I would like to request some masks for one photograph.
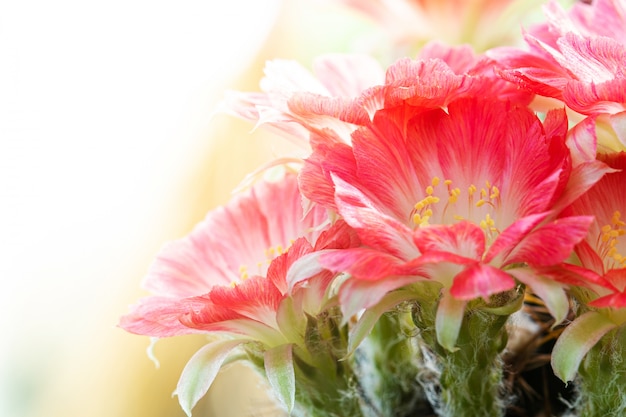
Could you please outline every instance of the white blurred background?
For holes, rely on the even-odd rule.
[[[148,338],[128,334],[116,327],[117,319],[144,293],[140,288],[142,277],[159,247],[166,241],[185,235],[212,207],[223,203],[245,174],[271,158],[290,151],[284,142],[258,132],[249,135],[251,126],[224,116],[210,117],[225,88],[256,91],[266,58],[295,58],[307,66],[318,53],[349,50],[355,35],[366,30],[368,24],[329,4],[303,0],[155,1],[133,0],[86,1],[72,0],[24,0],[0,2],[0,417],[183,416],[175,399],[170,398],[181,369],[203,340],[191,337],[162,340],[154,350],[162,365],[157,370],[145,354]],[[195,415],[236,416],[273,414],[270,403],[248,373],[234,368],[225,372]]]

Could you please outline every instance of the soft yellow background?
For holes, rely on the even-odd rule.
[[[301,0],[158,1],[114,0],[100,2],[76,0],[25,0],[0,3],[0,302],[0,417],[88,417],[183,416],[176,399],[170,397],[184,364],[204,340],[193,336],[159,341],[154,352],[162,364],[157,370],[147,356],[148,337],[130,335],[115,326],[120,315],[143,294],[139,284],[154,255],[165,241],[181,237],[213,207],[227,201],[229,193],[250,170],[290,149],[286,142],[258,131],[250,135],[250,125],[226,116],[210,117],[224,89],[257,90],[264,60],[277,57],[298,59],[307,66],[318,53],[353,49],[366,23],[326,3]],[[243,369],[234,367],[226,370],[193,415],[220,416],[277,415],[256,379]]]

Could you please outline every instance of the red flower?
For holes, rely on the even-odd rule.
[[[626,307],[626,218],[621,217],[626,213],[626,152],[607,155],[600,154],[598,158],[617,171],[606,175],[570,207],[571,213],[575,215],[595,215],[595,220],[591,225],[588,235],[575,249],[584,271],[578,268],[569,267],[583,281],[575,281],[576,284],[588,286],[596,292],[599,297],[588,304],[597,307],[611,307],[622,308]]]
[[[487,298],[492,294],[514,288],[516,282],[502,270],[521,264],[539,267],[561,263],[585,235],[592,218],[588,216],[573,216],[557,219],[557,214],[575,198],[588,189],[605,171],[600,163],[591,163],[572,169],[570,154],[565,144],[567,122],[564,111],[550,112],[543,123],[528,109],[497,100],[459,99],[448,104],[447,111],[426,109],[405,104],[377,112],[372,123],[355,131],[351,147],[340,142],[326,131],[313,139],[314,152],[307,161],[300,180],[302,193],[313,201],[338,212],[358,233],[365,246],[321,254],[318,262],[333,271],[349,272],[352,276],[342,288],[341,299],[363,297],[362,307],[370,306],[391,289],[397,288],[417,279],[434,279],[444,284],[457,299]],[[523,280],[527,274],[518,274],[516,278]]]

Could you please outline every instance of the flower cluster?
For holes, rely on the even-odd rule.
[[[553,0],[544,7],[546,22],[524,29],[525,46],[500,46],[478,54],[470,45],[450,46],[434,41],[421,48],[415,58],[401,57],[385,69],[372,57],[360,55],[331,55],[318,58],[313,73],[293,61],[269,61],[259,93],[230,92],[224,106],[230,113],[273,130],[300,144],[307,158],[277,164],[225,206],[214,211],[185,238],[163,247],[144,283],[154,295],[141,299],[119,325],[130,332],[158,338],[200,332],[212,338],[186,365],[175,393],[187,415],[209,388],[223,363],[242,357],[264,374],[278,401],[294,416],[398,416],[432,412],[442,416],[501,416],[529,405],[507,376],[506,358],[531,341],[518,339],[525,321],[535,321],[535,337],[557,338],[551,356],[552,372],[565,383],[573,381],[577,388],[572,406],[584,416],[623,415],[626,367],[626,137],[626,0],[598,0],[576,4],[568,11]],[[529,313],[532,303],[544,309],[551,325],[545,326]],[[436,8],[433,2],[413,2],[413,7]]]

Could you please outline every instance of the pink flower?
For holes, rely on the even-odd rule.
[[[458,300],[469,300],[512,289],[517,284],[509,274],[519,265],[538,267],[558,264],[567,258],[575,245],[584,237],[592,218],[588,216],[573,216],[556,219],[559,212],[592,185],[606,170],[601,163],[589,163],[573,169],[569,151],[565,145],[567,120],[563,111],[551,111],[543,123],[528,109],[492,99],[464,99],[449,102],[446,110],[417,108],[406,104],[377,112],[372,122],[354,132],[351,147],[328,135],[312,140],[314,151],[302,171],[300,182],[303,194],[313,201],[339,213],[346,222],[356,230],[363,243],[363,247],[319,254],[318,262],[333,271],[345,271],[353,275],[344,285],[340,294],[342,301],[362,297],[360,307],[370,307],[388,291],[419,279],[438,280]],[[525,273],[518,273],[515,278],[541,286]]]
[[[505,81],[494,72],[495,62],[485,56],[475,54],[469,46],[451,47],[438,43],[430,43],[421,53],[418,59],[403,58],[394,63],[384,72],[372,58],[353,55],[334,55],[322,57],[316,61],[314,67],[317,78],[298,64],[288,61],[271,61],[266,67],[266,76],[261,83],[262,93],[231,92],[224,105],[224,110],[245,119],[281,132],[304,146],[309,140],[310,134],[325,130],[332,130],[336,138],[345,143],[350,143],[352,132],[360,126],[370,123],[376,111],[405,103],[425,109],[441,107],[445,108],[450,101],[465,96],[498,94],[502,98],[526,105],[531,101],[532,94],[518,89],[515,84]]]
[[[622,217],[626,212],[626,152],[608,155],[600,154],[599,158],[609,166],[617,170],[606,175],[586,193],[575,202],[570,208],[572,215],[595,215],[595,220],[591,225],[588,236],[575,248],[582,267],[587,271],[570,266],[571,271],[576,272],[581,280],[574,283],[592,288],[599,297],[588,304],[595,307],[605,307],[626,308],[626,220]]]
[[[574,202],[566,212],[571,215],[594,215],[595,219],[592,224],[586,237],[575,249],[580,265],[565,264],[551,272],[553,277],[570,285],[577,301],[582,306],[578,310],[579,316],[568,325],[558,339],[552,351],[551,363],[555,374],[565,382],[573,380],[582,366],[583,360],[590,350],[603,339],[609,347],[613,338],[617,341],[617,337],[608,333],[614,329],[623,327],[626,321],[626,223],[621,215],[626,212],[626,152],[610,154],[598,154],[598,158],[616,171],[608,173],[587,192]]]
[[[287,296],[287,283],[285,279],[288,267],[298,258],[316,250],[345,247],[356,244],[348,227],[341,221],[330,227],[324,209],[317,207],[304,214],[295,174],[289,173],[279,182],[259,182],[246,192],[236,196],[229,204],[212,211],[187,237],[164,246],[145,279],[144,286],[154,294],[140,300],[120,322],[121,327],[133,333],[159,337],[201,332],[224,331],[244,335],[271,345],[286,343],[291,330],[281,327],[278,311]],[[302,309],[314,313],[321,308],[326,288],[333,276],[326,272],[318,274],[306,289],[295,289],[294,298]]]
[[[344,55],[336,54],[318,57],[314,63],[313,74],[297,62],[284,60],[269,61],[264,69],[265,75],[261,82],[261,93],[230,92],[223,105],[223,111],[264,126],[284,135],[305,147],[308,142],[309,130],[314,129],[331,128],[349,140],[349,135],[354,129],[353,124],[362,122],[367,118],[367,114],[356,100],[363,91],[372,86],[382,83],[384,79],[384,71],[374,59],[365,55]],[[302,105],[303,101],[310,105]]]
[[[521,86],[540,95],[559,99],[576,112],[596,118],[601,122],[610,124],[621,144],[618,148],[626,149],[626,70],[624,64],[626,60],[626,3],[622,0],[597,0],[590,5],[579,2],[567,13],[553,0],[544,9],[548,22],[532,28],[524,35],[530,50],[524,51],[513,48],[499,48],[488,52],[489,56],[499,61],[504,68],[502,73],[505,78],[516,82]]]

